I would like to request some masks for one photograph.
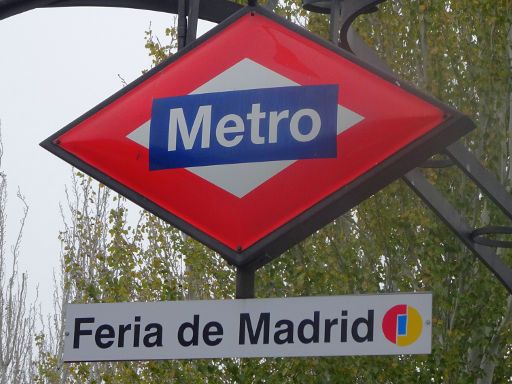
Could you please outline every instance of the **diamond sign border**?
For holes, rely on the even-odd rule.
[[[277,257],[288,249],[381,189],[473,129],[474,125],[470,119],[459,112],[406,84],[402,84],[398,79],[375,68],[358,58],[300,27],[293,24],[259,6],[248,6],[237,12],[197,40],[113,95],[91,110],[45,140],[40,145],[57,156],[154,214],[183,231],[217,252],[231,264],[246,268],[258,268]],[[364,174],[327,197],[246,249],[237,252],[149,200],[140,194],[120,183],[66,151],[58,145],[58,138],[63,134],[141,84],[168,65],[186,54],[248,13],[256,13],[269,19],[377,75],[381,78],[399,86],[411,94],[428,102],[443,111],[446,120],[409,145],[396,152]]]

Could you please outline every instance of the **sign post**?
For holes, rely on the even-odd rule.
[[[179,52],[46,140],[40,145],[219,253],[237,269],[237,299],[253,298],[255,271],[309,235],[420,164],[473,129],[473,123],[462,114],[329,43],[292,24],[252,2],[201,38],[185,46],[195,36],[182,35]],[[307,356],[430,353],[431,327],[431,295],[283,299],[161,303],[70,306],[66,344],[66,361],[222,357]],[[197,13],[197,2],[192,2],[189,15]],[[181,18],[180,31],[186,31],[186,20]],[[257,36],[248,45],[247,36]]]

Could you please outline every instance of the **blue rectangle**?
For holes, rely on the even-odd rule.
[[[398,315],[397,318],[397,335],[399,336],[403,336],[407,335],[407,315],[405,314],[403,315]]]
[[[153,102],[150,131],[150,170],[156,170],[222,164],[322,158],[334,158],[337,154],[336,143],[337,129],[338,85],[319,85],[317,86],[299,86],[211,93],[156,99]]]

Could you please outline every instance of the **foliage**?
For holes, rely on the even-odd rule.
[[[109,383],[113,382],[140,383],[201,382],[224,383],[255,382],[278,383],[469,383],[511,382],[512,299],[481,262],[476,259],[419,200],[404,184],[397,181],[287,252],[257,273],[257,297],[274,297],[412,291],[432,291],[434,295],[433,352],[427,356],[265,359],[239,359],[64,365],[59,377],[52,377],[50,367],[59,366],[57,350],[38,365],[46,367],[39,378],[40,382]],[[407,2],[390,0],[381,6],[378,13],[360,18],[355,25],[359,33],[401,77],[472,117],[479,128],[466,139],[466,144],[510,191],[511,183],[512,116],[511,111],[512,7],[509,0],[416,0]],[[233,298],[235,273],[217,255],[147,213],[141,213],[135,225],[127,217],[126,204],[81,174],[75,179],[74,202],[70,207],[72,221],[62,233],[64,297],[74,302],[95,302],[209,299]],[[456,169],[428,170],[424,173],[467,218],[474,227],[508,223],[502,214]],[[299,1],[279,1],[276,12],[324,36],[327,32],[327,18],[301,11]],[[171,52],[172,44],[151,43],[148,48],[156,64]],[[512,257],[509,250],[499,250],[500,256],[512,266]],[[51,350],[43,343],[42,350]]]
[[[34,336],[36,309],[34,304],[27,303],[27,289],[28,277],[26,273],[19,274],[18,263],[21,247],[23,230],[28,212],[28,206],[23,195],[19,191],[17,196],[22,205],[23,212],[20,220],[15,243],[9,248],[7,244],[7,175],[0,170],[0,384],[7,384],[11,383],[22,384],[32,382],[33,366],[32,341]],[[0,136],[0,166],[4,149]]]

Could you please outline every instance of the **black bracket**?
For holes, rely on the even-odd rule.
[[[359,15],[372,13],[378,11],[377,5],[387,0],[343,0],[341,6],[341,14],[339,38],[338,45],[342,48],[351,52],[353,52],[350,46],[348,36],[349,29],[351,25]]]
[[[303,0],[303,8],[310,11],[318,13],[330,14],[330,40],[345,50],[352,52],[348,37],[348,33],[351,25],[356,18],[361,15],[375,12],[378,10],[377,5],[387,0],[332,0],[328,1],[322,0]]]
[[[491,247],[508,248],[512,248],[512,241],[508,240],[503,240],[491,238],[485,236],[502,235],[508,235],[512,234],[512,227],[504,226],[487,226],[474,230],[471,234],[471,239],[476,243],[487,246]]]
[[[418,169],[416,169],[406,174],[403,179],[420,198],[429,206],[432,211],[436,213],[462,242],[470,250],[482,261],[501,282],[511,294],[512,292],[512,269],[507,265],[503,261],[492,248],[475,240],[474,235],[474,230],[467,221],[444,197],[425,177]],[[500,183],[496,183],[496,188],[502,187]]]
[[[450,167],[454,165],[453,161],[449,158],[445,156],[441,158],[431,158],[424,162],[420,167],[421,168],[436,168],[438,169]]]
[[[512,220],[512,197],[501,183],[475,158],[473,154],[466,149],[461,143],[454,143],[446,148],[445,152],[449,157],[468,177],[472,179],[475,183],[503,212],[508,218]]]
[[[0,0],[0,20],[37,8],[69,7],[86,6],[126,8],[139,9],[178,14],[179,0]],[[229,0],[206,0],[201,3],[199,10],[199,18],[213,22],[218,23],[227,18],[243,7],[241,5]]]
[[[197,36],[197,31],[199,16],[200,4],[200,0],[178,0],[178,28],[177,32],[178,44],[178,50],[180,50],[195,40]]]

